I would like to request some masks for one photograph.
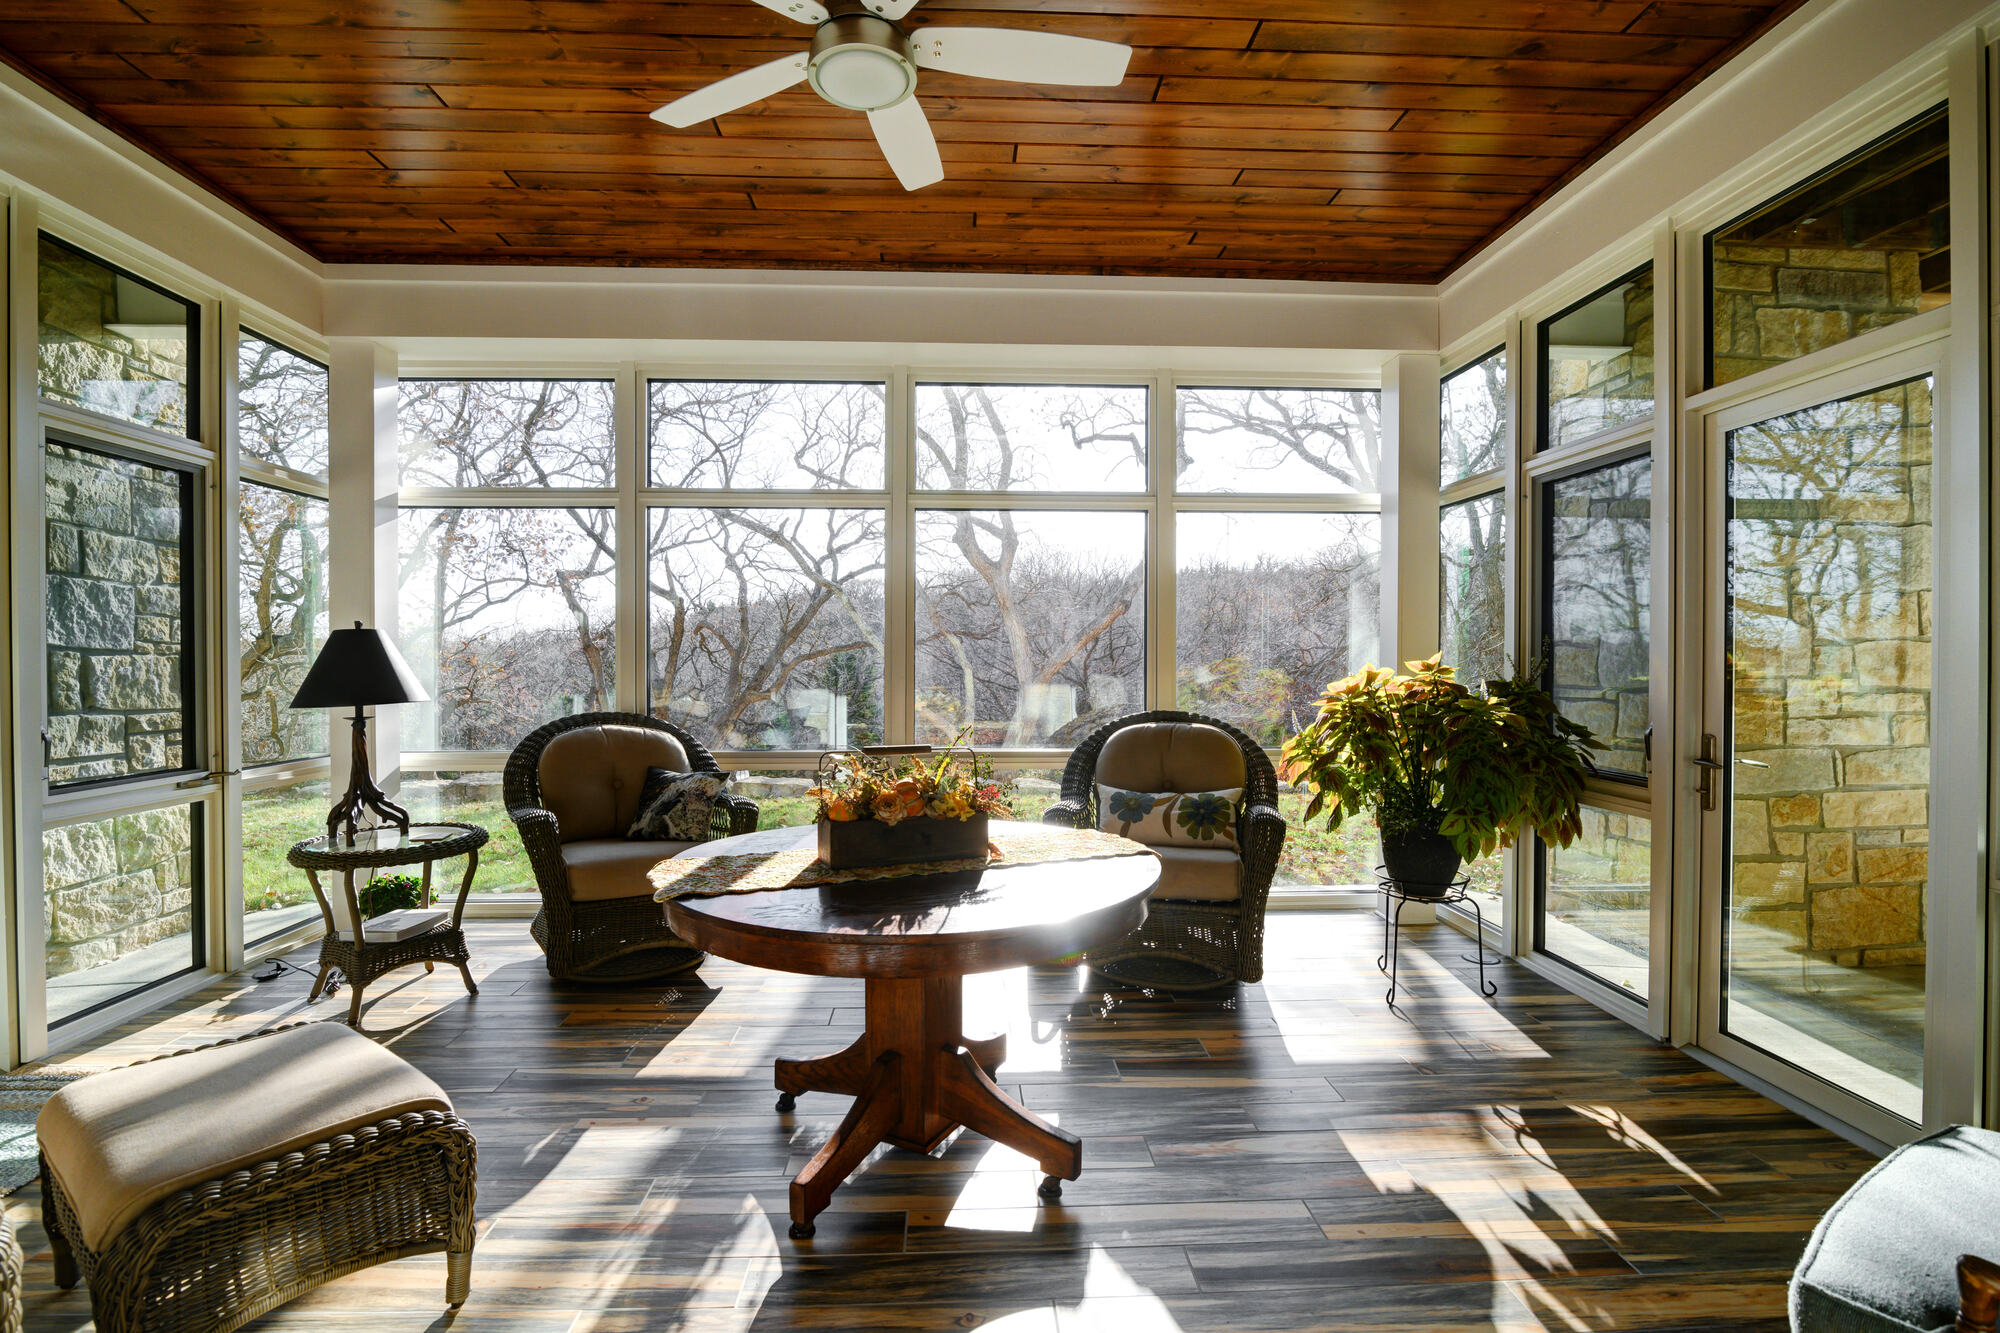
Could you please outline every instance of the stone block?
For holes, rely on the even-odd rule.
[[[160,548],[151,543],[131,537],[103,533],[85,529],[82,533],[81,555],[86,577],[115,583],[146,584],[160,580]]]
[[[1862,965],[1867,967],[1910,966],[1923,967],[1926,963],[1927,950],[1922,947],[1902,947],[1904,948],[1870,949],[1866,951]]]
[[[162,617],[137,616],[134,623],[134,633],[136,642],[175,645],[179,643],[179,620]]]
[[[43,833],[43,870],[45,887],[59,889],[103,879],[116,873],[118,868],[115,842],[108,823],[94,822],[49,829]]]
[[[1594,643],[1581,644],[1557,644],[1554,650],[1554,678],[1564,686],[1572,688],[1595,688],[1600,682],[1598,671],[1598,645]]]
[[[78,711],[82,708],[81,656],[72,652],[51,651],[48,655],[47,669],[51,712],[58,714]]]
[[[1845,341],[1851,336],[1850,320],[1844,310],[1815,310],[1768,306],[1757,311],[1758,344],[1763,357],[1787,360]]]
[[[1772,835],[1772,843],[1774,852],[1783,857],[1797,859],[1804,858],[1806,834],[1798,832],[1777,832]]]
[[[1883,272],[1886,268],[1886,252],[1880,250],[1858,249],[1831,246],[1822,248],[1794,246],[1789,252],[1786,263],[1791,266],[1803,269],[1828,271]]]
[[[134,644],[135,598],[132,587],[51,573],[47,578],[45,616],[47,638],[52,646],[107,650],[128,649]]]
[[[139,614],[150,616],[161,616],[178,618],[183,614],[181,588],[158,585],[148,585],[137,589],[137,610]]]
[[[1743,796],[1822,791],[1834,786],[1834,758],[1832,750],[1816,748],[1791,748],[1743,751],[1741,757],[1758,760],[1768,765],[1765,769],[1738,764],[1733,775],[1735,792]]]
[[[1733,719],[1736,743],[1741,746],[1779,745],[1785,741],[1785,709],[1781,701],[1762,696],[1738,694]]]
[[[105,711],[152,711],[176,708],[180,705],[180,665],[176,658],[156,656],[117,655],[87,658],[84,662],[84,695],[88,707]]]
[[[125,719],[116,715],[52,715],[49,720],[50,756],[53,760],[71,761],[99,756],[123,754],[125,750]]]
[[[174,858],[190,846],[191,836],[188,810],[183,807],[118,817],[114,822],[120,866],[127,871],[145,869],[164,862],[171,864]]]
[[[1835,715],[1842,711],[1842,682],[1837,679],[1814,678],[1789,682],[1786,695],[1786,707],[1791,718]]]
[[[1790,253],[1785,247],[1759,246],[1736,243],[1720,243],[1715,246],[1714,254],[1717,259],[1745,263],[1774,265],[1786,263]]]
[[[1922,297],[1918,254],[1910,251],[1893,251],[1887,256],[1891,303],[1897,307],[1912,309],[1917,307]]]
[[[1814,827],[1820,823],[1820,798],[1816,793],[1775,797],[1769,802],[1770,820],[1774,827]]]
[[[164,737],[156,735],[134,735],[128,738],[125,749],[128,763],[134,771],[159,771],[170,767],[167,744]]]
[[[1785,904],[1803,903],[1805,895],[1805,866],[1799,861],[1741,861],[1732,867],[1731,904],[1738,911]]]
[[[90,761],[80,764],[51,764],[49,771],[49,779],[52,784],[61,785],[126,776],[123,759],[113,760],[107,759]]]
[[[1855,862],[1854,840],[1851,833],[1838,831],[1813,832],[1807,836],[1806,870],[1808,880],[1815,884],[1852,882]]]
[[[1928,784],[1930,776],[1931,755],[1928,746],[1910,746],[1848,754],[1843,761],[1843,784],[1849,786],[1912,786]]]
[[[127,724],[130,731],[147,733],[166,732],[178,732],[183,719],[179,713],[171,712],[145,712],[127,714]]]
[[[1617,722],[1617,707],[1612,701],[1592,698],[1580,699],[1566,699],[1560,699],[1560,710],[1565,717],[1590,729],[1593,734],[1601,739],[1608,739],[1614,736]]]
[[[1870,884],[1885,883],[1925,883],[1928,877],[1928,847],[1906,845],[1901,847],[1864,849],[1858,853],[1857,865],[1861,882]]]
[[[1771,292],[1774,287],[1773,268],[1768,265],[1755,265],[1717,259],[1711,267],[1712,284],[1717,290]]]
[[[1867,948],[1921,943],[1922,889],[1912,886],[1879,886],[1871,885],[1828,889],[1812,894],[1810,946],[1816,950]]]
[[[49,573],[75,574],[79,572],[81,560],[80,531],[72,525],[50,521],[45,527],[46,539],[46,568]]]
[[[1855,647],[1857,676],[1865,686],[1897,689],[1928,688],[1931,678],[1931,645],[1923,641],[1900,639],[1859,644]]]
[[[1928,717],[1924,715],[1911,715],[1891,716],[1891,740],[1893,744],[1913,746],[1928,745],[1930,739]]]
[[[1775,938],[1776,947],[1791,952],[1805,949],[1808,923],[1806,913],[1796,906],[1773,909],[1738,908],[1733,915],[1740,931],[1739,937],[1766,933]]]
[[[1879,270],[1873,272],[1786,268],[1778,271],[1775,292],[1781,307],[1798,307],[1824,314],[1886,309],[1890,301],[1887,272]]]
[[[1643,743],[1648,728],[1651,724],[1650,695],[1644,690],[1628,690],[1617,694],[1617,719],[1615,736],[1620,739]]]
[[[51,450],[44,463],[45,512],[50,519],[67,522],[102,532],[129,533],[133,522],[129,479],[116,469],[116,465],[79,455]]]
[[[1888,719],[1880,714],[1797,720],[1789,724],[1786,740],[1793,745],[1823,746],[1886,745],[1889,740]]]
[[[1907,496],[1827,496],[1821,500],[1821,513],[1825,518],[1843,521],[1901,524],[1911,521],[1911,506]]]
[[[1735,801],[1732,807],[1732,847],[1737,856],[1757,856],[1767,854],[1770,849],[1770,833],[1767,804],[1761,801]]]
[[[1885,827],[1921,825],[1928,823],[1927,794],[1922,788],[1878,791],[1827,791],[1823,797],[1823,816],[1825,824],[1831,828]]]
[[[1899,847],[1905,842],[1904,829],[1890,825],[1889,827],[1865,827],[1854,830],[1854,835],[1857,845],[1861,847]]]

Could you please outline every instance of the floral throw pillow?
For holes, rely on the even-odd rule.
[[[711,822],[716,802],[726,783],[719,774],[706,772],[686,773],[654,767],[647,770],[636,817],[624,836],[636,840],[704,841],[711,836]]]
[[[1129,791],[1098,783],[1099,828],[1151,845],[1178,845],[1237,851],[1237,816],[1244,788],[1194,793],[1152,793]]]

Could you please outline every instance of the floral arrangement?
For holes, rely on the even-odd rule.
[[[927,756],[887,756],[848,751],[827,757],[820,781],[806,793],[817,802],[817,817],[836,823],[871,819],[890,826],[918,816],[965,821],[979,815],[1008,818],[1013,814],[1008,803],[1012,784],[998,779],[989,759],[951,746],[932,759]]]

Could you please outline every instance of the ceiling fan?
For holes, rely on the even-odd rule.
[[[920,68],[998,80],[1079,86],[1112,86],[1122,82],[1132,51],[1123,44],[1039,31],[969,27],[924,27],[912,36],[899,25],[919,0],[754,0],[763,7],[817,27],[808,49],[727,77],[651,112],[653,118],[682,129],[754,103],[803,81],[833,106],[866,112],[880,148],[905,190],[915,191],[943,179],[943,167],[929,121],[914,95]]]

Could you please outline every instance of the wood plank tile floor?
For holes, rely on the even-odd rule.
[[[1475,994],[1467,939],[1443,927],[1405,932],[1403,975],[1413,994],[1393,1012],[1384,1006],[1377,917],[1341,912],[1273,916],[1267,980],[1220,999],[1083,987],[1075,971],[1048,967],[970,980],[968,1032],[1010,1032],[1000,1083],[1085,1140],[1085,1172],[1056,1205],[1038,1205],[1031,1162],[966,1133],[930,1159],[885,1149],[840,1191],[811,1243],[786,1238],[786,1183],[836,1124],[846,1099],[808,1094],[791,1117],[774,1113],[770,1059],[828,1053],[860,1033],[862,986],[711,962],[682,983],[605,990],[552,985],[522,923],[478,922],[470,933],[482,995],[468,999],[454,973],[411,970],[377,983],[363,1026],[444,1084],[479,1137],[481,1239],[469,1303],[446,1320],[441,1257],[411,1258],[332,1282],[259,1321],[258,1329],[587,1333],[991,1328],[1023,1333],[1243,1330],[1682,1330],[1784,1330],[1785,1280],[1817,1215],[1872,1162],[1870,1156],[1512,964],[1496,968],[1497,1000]],[[302,976],[259,985],[238,974],[60,1060],[102,1067],[287,1021],[344,1013],[346,995],[308,1007]],[[28,1328],[69,1331],[89,1325],[85,1292],[57,1293],[33,1186],[7,1201],[28,1250]]]

